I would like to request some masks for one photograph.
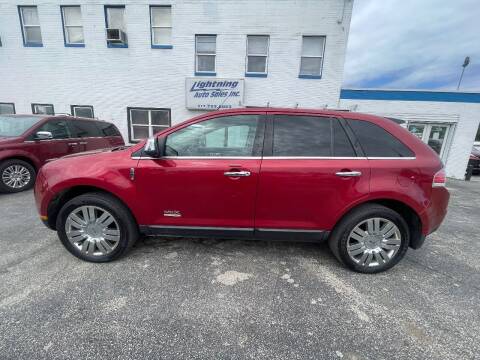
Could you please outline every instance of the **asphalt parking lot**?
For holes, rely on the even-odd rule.
[[[376,275],[355,274],[340,266],[324,245],[294,243],[152,238],[142,239],[128,256],[109,264],[91,264],[72,257],[60,244],[55,233],[45,228],[38,219],[31,192],[10,195],[0,194],[0,359],[88,359],[147,358],[286,359],[478,359],[480,355],[480,238],[478,231],[480,220],[480,180],[471,182],[450,181],[451,201],[448,217],[439,231],[431,236],[421,250],[409,250],[405,259],[390,271]]]

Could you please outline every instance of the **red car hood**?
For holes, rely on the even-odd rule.
[[[0,136],[0,146],[12,143],[17,143],[22,138],[18,137],[4,137]]]
[[[109,152],[118,150],[122,150],[128,148],[128,146],[119,146],[121,147],[117,147],[109,148],[99,149],[88,151],[72,154],[61,157],[60,159],[64,159],[69,158],[84,156],[93,155],[95,154]]]

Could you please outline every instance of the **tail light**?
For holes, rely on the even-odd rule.
[[[446,185],[446,174],[444,168],[443,168],[437,172],[434,176],[433,178],[432,187],[445,187]]]

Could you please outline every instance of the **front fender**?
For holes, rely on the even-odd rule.
[[[21,158],[28,159],[34,166],[37,170],[42,166],[41,162],[39,158],[33,154],[20,149],[8,149],[6,150],[0,150],[0,161],[13,158]]]

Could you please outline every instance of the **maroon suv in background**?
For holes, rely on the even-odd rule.
[[[0,191],[7,192],[19,192],[30,188],[34,185],[36,174],[42,165],[51,160],[75,153],[124,145],[124,141],[119,131],[113,124],[103,121],[65,116],[33,115],[0,115]]]

